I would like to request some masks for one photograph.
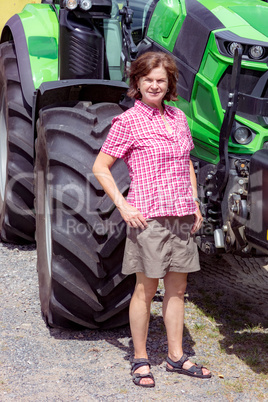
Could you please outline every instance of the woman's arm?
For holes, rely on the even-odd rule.
[[[202,225],[203,219],[199,208],[199,204],[198,201],[195,201],[195,202],[197,206],[197,210],[194,215],[195,215],[195,221],[191,231],[192,234],[198,231]],[[190,159],[190,178],[192,189],[194,199],[198,197],[197,188],[197,182],[195,173],[192,161]]]
[[[129,226],[134,227],[139,227],[143,229],[148,226],[146,220],[143,216],[138,209],[132,206],[128,203],[120,192],[115,182],[110,170],[117,158],[100,151],[97,157],[93,166],[92,170],[95,176],[103,188],[106,193],[111,199],[114,203],[118,209],[122,217]]]

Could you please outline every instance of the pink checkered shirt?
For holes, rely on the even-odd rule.
[[[152,108],[137,99],[134,106],[113,119],[111,128],[106,140],[101,148],[102,152],[124,160],[128,168],[131,182],[127,200],[130,204],[138,208],[146,219],[161,216],[183,216],[193,214],[197,208],[193,199],[190,177],[190,152],[194,147],[189,127],[184,113],[177,108],[165,105],[164,116],[173,130],[172,135],[168,132],[158,109]]]

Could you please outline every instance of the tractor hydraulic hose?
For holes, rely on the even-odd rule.
[[[241,69],[242,51],[238,47],[235,51],[233,68],[232,73],[231,81],[231,85],[228,102],[223,122],[221,128],[219,138],[219,152],[220,160],[218,165],[216,174],[218,177],[220,185],[217,190],[217,194],[220,194],[224,189],[228,179],[229,171],[228,143],[231,133],[238,104],[240,73]]]
[[[237,48],[235,52],[234,59],[231,81],[231,85],[228,102],[223,122],[221,128],[219,139],[219,148],[220,164],[226,165],[228,158],[228,142],[231,132],[234,120],[234,117],[237,109],[238,103],[238,93],[240,76],[242,53],[241,49]]]
[[[57,17],[57,18],[59,22],[59,14],[57,9],[54,3],[52,4],[51,5],[51,6],[55,13]]]
[[[128,6],[124,6],[120,11],[120,15],[122,16],[121,22],[122,26],[122,31],[123,41],[127,50],[128,56],[128,61],[132,61],[135,60],[137,53],[137,47],[134,42],[132,36],[132,32],[131,28],[133,12]]]

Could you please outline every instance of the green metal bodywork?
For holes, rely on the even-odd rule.
[[[195,144],[192,154],[200,159],[216,164],[219,159],[219,133],[224,115],[217,89],[217,85],[224,72],[233,62],[232,58],[224,56],[219,52],[215,38],[215,32],[229,31],[241,37],[264,42],[268,42],[268,4],[257,0],[246,1],[204,0],[199,2],[208,9],[225,25],[224,29],[211,32],[199,71],[196,75],[190,103],[182,98],[172,104],[182,109],[186,114]],[[150,39],[172,52],[179,31],[186,16],[185,1],[167,0],[160,0],[157,4],[150,23],[147,35]],[[237,154],[252,154],[263,147],[263,143],[268,141],[268,129],[236,115],[236,120],[251,129],[255,134],[254,139],[247,145],[239,145],[229,140],[229,152]],[[242,67],[255,70],[267,71],[267,63],[242,60]],[[193,31],[193,40],[199,40],[194,35]]]
[[[59,43],[59,23],[55,12],[49,4],[28,4],[19,15],[23,26],[27,42],[31,67],[34,85],[37,90],[43,82],[57,81],[59,77],[58,45]],[[122,75],[120,71],[121,36],[120,27],[118,16],[114,16],[109,20],[104,21],[104,28],[108,60],[111,67],[110,72],[111,79],[118,80],[122,80]],[[58,10],[60,6],[56,6]]]
[[[148,29],[147,36],[160,45],[171,52],[173,50],[178,34],[186,15],[186,10],[184,2],[178,2],[177,0],[163,1],[160,0],[157,4],[154,12],[151,19]]]
[[[195,144],[193,155],[207,162],[217,164],[219,157],[219,134],[225,111],[221,103],[217,88],[218,83],[227,68],[233,64],[233,58],[223,55],[219,51],[215,36],[219,32],[228,31],[241,37],[268,43],[268,4],[260,0],[239,1],[213,0],[202,0],[198,1],[223,23],[225,28],[211,32],[206,47],[199,70],[196,75],[191,96],[190,102],[180,97],[178,101],[172,104],[182,109],[186,114]],[[19,15],[23,24],[28,46],[33,79],[35,88],[39,87],[42,82],[58,80],[58,30],[59,26],[57,17],[51,6],[47,4],[28,4]],[[149,20],[146,36],[151,40],[172,53],[180,30],[187,14],[187,0],[158,0]],[[263,147],[263,143],[268,141],[268,127],[260,125],[243,117],[235,116],[236,121],[250,128],[254,135],[253,141],[246,145],[240,145],[229,139],[229,152],[237,154],[252,154]],[[241,67],[264,72],[267,71],[267,64],[260,61],[248,60],[243,59]],[[193,31],[193,41],[198,39]]]
[[[38,88],[44,82],[53,81],[58,80],[58,49],[59,27],[57,17],[51,6],[47,4],[28,4],[19,15],[21,19],[23,26],[28,46],[32,75],[35,88]]]

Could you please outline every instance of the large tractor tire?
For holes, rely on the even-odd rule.
[[[35,222],[35,217],[33,209],[33,140],[32,129],[31,108],[27,107],[22,91],[14,45],[11,41],[0,45],[0,227],[1,239],[6,242],[15,243],[25,243],[34,242]]]
[[[232,294],[236,301],[240,299],[247,300],[249,306],[253,305],[255,309],[258,305],[258,313],[268,318],[267,304],[268,300],[268,257],[253,257],[249,258],[231,254],[215,255],[207,255],[201,252],[200,257],[201,272],[196,277],[196,281],[205,292],[209,292],[207,288],[219,291],[221,290],[227,294]]]
[[[90,106],[83,102],[73,107],[55,107],[40,111],[37,127],[36,154],[36,223],[37,261],[41,307],[44,318],[50,327],[67,327],[110,328],[120,326],[128,322],[128,307],[135,284],[135,277],[121,275],[121,268],[125,239],[125,225],[118,211],[102,189],[92,173],[92,166],[99,150],[109,130],[112,118],[123,111],[117,104],[105,103]],[[122,160],[117,160],[111,170],[121,192],[126,195],[129,185],[129,178],[127,168]]]

